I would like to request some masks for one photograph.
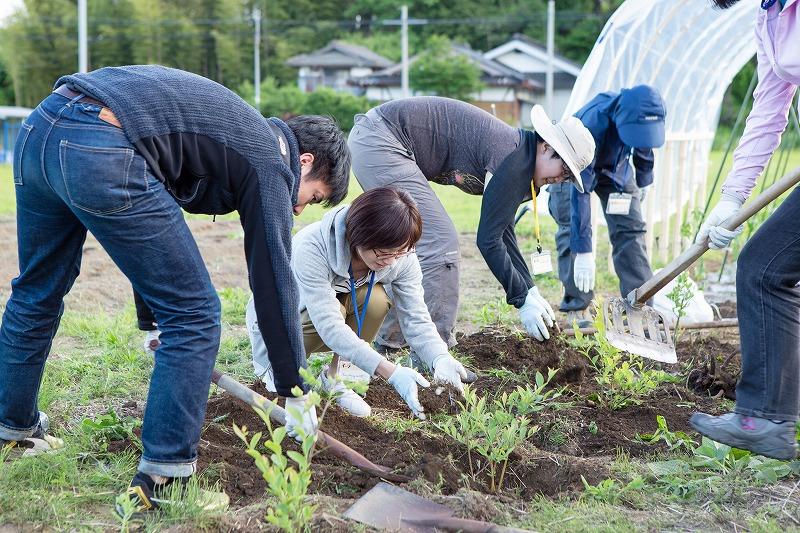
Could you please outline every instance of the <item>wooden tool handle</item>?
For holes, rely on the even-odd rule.
[[[317,435],[318,443],[335,456],[346,461],[360,470],[393,482],[402,483],[410,481],[409,477],[393,473],[387,468],[373,463],[356,451],[319,429]],[[281,425],[286,425],[286,413],[285,409],[261,395],[251,390],[232,378],[214,369],[212,373],[212,382],[216,384],[229,393],[253,407],[257,407],[267,412],[271,420]]]
[[[632,291],[627,298],[628,302],[634,307],[640,307],[679,274],[693,264],[708,248],[708,237],[702,241],[695,243],[640,287]],[[795,185],[800,181],[800,167],[797,167],[780,179],[758,196],[739,210],[722,225],[725,229],[734,230],[771,202]]]

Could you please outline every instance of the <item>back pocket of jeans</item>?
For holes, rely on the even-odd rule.
[[[134,150],[127,148],[120,148],[85,146],[62,140],[60,144],[60,161],[67,194],[72,205],[87,212],[99,215],[111,214],[125,210],[133,204],[128,190],[131,165],[134,158]]]
[[[15,143],[13,163],[13,176],[14,184],[18,186],[23,185],[22,167],[22,156],[29,136],[34,126],[32,126],[23,121]]]

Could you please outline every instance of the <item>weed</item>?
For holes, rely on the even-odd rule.
[[[598,501],[616,505],[620,503],[626,493],[642,489],[646,485],[646,481],[642,476],[637,476],[632,480],[626,484],[621,483],[614,479],[610,478],[606,479],[595,485],[590,485],[582,475],[581,478],[585,490],[581,498],[589,498]]]
[[[597,435],[599,431],[599,427],[595,421],[591,421],[588,426],[588,431],[593,435]]]
[[[564,388],[545,390],[557,372],[557,370],[548,368],[548,375],[546,380],[541,372],[537,371],[534,379],[535,389],[528,385],[524,387],[518,387],[509,394],[503,393],[500,400],[502,404],[509,405],[518,415],[527,415],[533,413],[539,412],[547,407],[563,394]]]
[[[93,419],[87,418],[83,419],[80,426],[82,431],[89,437],[90,441],[99,446],[103,451],[107,450],[108,442],[122,440],[129,438],[133,440],[141,450],[141,443],[134,433],[134,429],[141,426],[141,421],[133,417],[125,417],[121,420],[114,410],[109,410],[108,412],[97,416]]]

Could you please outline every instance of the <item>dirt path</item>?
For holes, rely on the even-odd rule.
[[[117,312],[132,301],[130,284],[95,239],[90,235],[85,243],[81,273],[66,300],[67,309],[83,312],[95,312],[99,309],[109,312]],[[243,234],[239,221],[217,221],[192,219],[187,222],[198,244],[216,288],[236,287],[248,288],[247,274],[243,248]],[[502,288],[495,280],[476,248],[474,234],[463,234],[461,238],[462,255],[461,308],[465,309],[502,296]],[[14,217],[0,217],[0,242],[5,243],[0,254],[0,302],[4,305],[10,293],[12,279],[18,275],[16,225]],[[460,316],[459,329],[466,332],[474,331],[468,316]]]

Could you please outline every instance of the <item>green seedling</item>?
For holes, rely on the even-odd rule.
[[[667,296],[673,302],[677,319],[675,326],[674,337],[674,342],[676,346],[682,332],[680,325],[681,319],[686,315],[685,311],[693,296],[691,282],[687,273],[684,272],[679,275],[673,288]]]
[[[656,419],[657,423],[657,428],[655,432],[651,434],[637,434],[636,437],[639,441],[651,444],[655,444],[659,442],[664,442],[670,451],[673,451],[682,448],[690,452],[698,444],[694,441],[684,432],[679,431],[675,432],[669,430],[666,420],[662,415],[657,415]]]
[[[546,390],[558,370],[548,369],[548,375],[546,379],[541,372],[537,371],[534,379],[535,387],[528,385],[524,387],[518,387],[509,394],[505,393],[501,396],[500,401],[503,405],[507,405],[511,407],[513,411],[519,415],[527,415],[533,413],[539,412],[553,404],[556,399],[562,396],[563,392],[563,388]]]
[[[595,421],[591,421],[588,426],[588,431],[593,435],[597,435],[599,431],[599,427]]]
[[[530,422],[527,418],[514,415],[505,395],[488,407],[485,398],[478,398],[475,392],[466,387],[460,413],[436,425],[449,436],[467,447],[470,474],[474,480],[477,474],[472,454],[477,454],[486,460],[491,492],[498,492],[503,485],[508,459],[516,447],[529,438],[538,430],[538,426],[530,426]]]

